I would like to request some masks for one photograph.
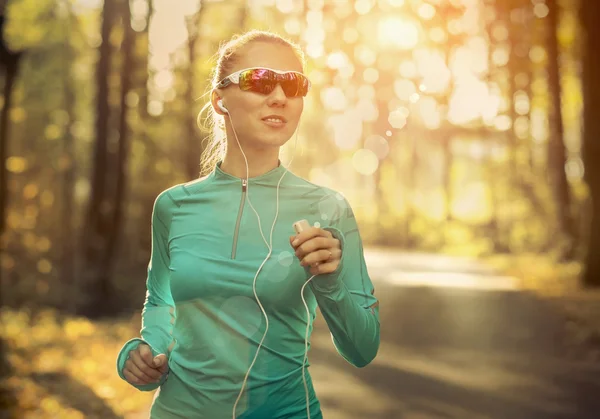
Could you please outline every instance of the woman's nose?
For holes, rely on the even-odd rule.
[[[287,101],[287,97],[280,84],[277,84],[273,91],[270,94],[268,98],[268,104],[271,106],[283,106],[285,105]]]

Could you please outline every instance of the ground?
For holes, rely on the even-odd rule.
[[[438,255],[400,253],[378,249],[368,249],[367,261],[381,304],[381,348],[376,360],[366,368],[358,369],[351,366],[336,353],[322,318],[316,324],[310,355],[311,371],[327,419],[472,419],[528,419],[597,418],[600,410],[600,343],[599,334],[600,294],[593,292],[579,292],[559,278],[578,268],[572,266],[546,267],[538,261],[494,259],[484,261]],[[139,333],[139,314],[111,322],[91,322],[84,319],[62,318],[52,311],[41,313],[35,319],[25,312],[4,311],[1,318],[10,346],[10,360],[16,372],[8,383],[17,391],[23,419],[67,419],[71,418],[146,419],[152,394],[137,391],[118,378],[115,371],[115,357],[123,342]],[[547,271],[545,281],[539,271]]]

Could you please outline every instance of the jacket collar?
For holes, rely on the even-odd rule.
[[[263,185],[277,185],[284,173],[288,171],[287,168],[282,165],[281,160],[278,160],[278,166],[275,168],[261,175],[254,177],[250,177],[248,180],[250,184]],[[218,161],[212,174],[214,180],[221,181],[228,181],[241,182],[242,178],[237,177],[223,171],[221,168],[222,161]],[[286,176],[291,174],[291,172],[286,175]]]

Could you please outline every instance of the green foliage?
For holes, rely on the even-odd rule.
[[[65,10],[60,1],[54,0],[16,0],[8,2],[6,15],[8,23],[6,27],[5,34],[9,47],[14,51],[37,49],[42,49],[52,44],[57,43],[62,41],[62,34],[65,28],[61,24],[61,17],[64,24]]]

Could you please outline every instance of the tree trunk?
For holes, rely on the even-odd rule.
[[[8,350],[7,345],[2,336],[0,336],[0,410],[2,419],[17,419],[17,412],[16,406],[18,406],[18,402],[15,394],[11,387],[9,387],[7,378],[14,376],[14,370],[8,360]]]
[[[187,21],[188,37],[188,41],[187,45],[189,57],[188,80],[188,87],[186,91],[186,99],[188,112],[186,114],[187,138],[186,145],[183,150],[184,156],[186,163],[186,172],[188,180],[193,180],[198,178],[200,170],[201,144],[197,139],[198,132],[197,127],[197,117],[191,113],[195,103],[194,99],[195,83],[196,78],[195,73],[195,68],[197,56],[196,53],[196,46],[199,38],[198,33],[201,8],[196,15],[189,17]]]
[[[108,138],[110,117],[108,76],[110,72],[111,51],[110,36],[116,5],[114,0],[105,0],[102,19],[101,30],[102,42],[99,48],[99,58],[96,70],[96,108],[95,141],[93,157],[93,168],[91,184],[91,192],[84,230],[82,248],[85,263],[81,286],[83,293],[78,299],[78,306],[77,311],[81,314],[95,317],[110,309],[110,303],[113,298],[112,291],[104,263],[113,210],[107,190],[106,180],[109,173]]]
[[[547,33],[547,50],[549,55],[548,78],[551,101],[549,116],[550,132],[548,147],[548,162],[552,188],[554,192],[558,214],[558,222],[560,231],[566,239],[566,247],[561,251],[565,258],[573,257],[575,238],[575,231],[571,209],[571,195],[570,188],[567,178],[565,168],[567,158],[564,141],[563,119],[561,109],[561,91],[559,67],[559,51],[557,35],[559,20],[559,7],[556,0],[547,0],[547,5],[549,9]]]
[[[491,156],[487,166],[486,173],[488,177],[488,183],[490,190],[491,203],[492,211],[488,225],[490,237],[492,238],[494,252],[503,253],[508,251],[506,244],[505,235],[502,234],[502,221],[500,216],[502,203],[502,200],[498,199],[499,179],[498,170],[497,165]],[[481,18],[485,23],[485,32],[489,44],[493,43],[492,26],[493,22],[486,17],[488,10],[495,10],[496,5],[494,0],[484,0],[484,5],[481,11]],[[494,80],[495,72],[494,73],[495,65],[492,56],[492,49],[488,48],[487,60],[488,64],[488,72],[486,76],[486,81],[489,87]]]
[[[0,66],[4,71],[5,76],[4,85],[4,104],[0,116],[0,239],[3,235],[6,223],[6,210],[8,190],[8,174],[6,167],[8,138],[10,122],[9,115],[12,103],[12,96],[14,84],[17,76],[22,52],[14,52],[8,49],[4,36],[4,25],[5,21],[4,10],[4,3],[0,10]],[[7,378],[14,374],[8,360],[6,343],[0,334],[0,410],[7,419],[16,418],[16,411],[17,401],[14,393],[7,384]],[[2,277],[0,273],[0,308],[2,305]]]
[[[10,123],[9,117],[12,104],[14,85],[18,72],[19,58],[14,58],[4,64],[5,81],[3,90],[4,104],[0,116],[0,160],[2,164],[1,172],[2,171],[0,191],[0,232],[4,232],[6,219],[5,212],[7,204],[8,187],[8,173],[6,168],[8,138]]]
[[[588,252],[586,257],[584,273],[582,279],[583,285],[587,287],[600,287],[600,146],[600,119],[598,115],[600,108],[600,80],[598,76],[600,72],[600,55],[597,51],[597,45],[600,41],[600,1],[581,1],[581,19],[584,39],[582,51],[583,55],[582,77],[584,109],[583,114],[583,157],[585,168],[585,180],[589,188],[592,208],[589,230]]]
[[[130,133],[127,119],[128,109],[126,99],[132,87],[132,75],[134,70],[133,49],[135,41],[135,33],[131,25],[131,12],[129,0],[125,0],[123,6],[122,21],[123,19],[124,37],[121,47],[122,53],[121,84],[120,110],[118,126],[119,136],[118,152],[116,168],[116,189],[114,199],[114,208],[112,216],[112,225],[108,235],[108,241],[104,256],[104,265],[106,281],[110,280],[124,216],[125,201],[127,181],[127,167],[129,152]]]
[[[148,12],[146,18],[146,26],[143,32],[137,35],[137,39],[141,41],[143,46],[141,55],[137,57],[136,64],[139,70],[143,75],[136,83],[135,90],[139,92],[140,100],[139,106],[140,120],[138,135],[138,139],[143,146],[145,157],[142,162],[137,177],[143,181],[147,179],[151,178],[154,162],[156,162],[160,154],[155,143],[149,134],[152,128],[153,121],[151,116],[148,111],[149,96],[147,87],[150,80],[152,71],[149,66],[148,54],[149,48],[149,30],[154,12],[154,5],[152,0],[148,0]],[[153,200],[148,201],[145,194],[140,196],[144,203],[141,215],[137,221],[137,226],[136,231],[137,239],[135,245],[145,249],[149,249],[151,245],[150,228],[149,227],[153,208],[152,205]]]
[[[62,187],[63,193],[63,207],[61,216],[62,248],[61,273],[64,289],[74,289],[75,268],[74,235],[75,225],[73,217],[75,210],[74,193],[76,174],[74,141],[72,133],[72,127],[75,121],[75,89],[72,84],[74,79],[72,68],[75,56],[72,46],[68,40],[64,47],[64,61],[65,69],[63,82],[64,86],[64,105],[68,121],[65,131],[63,154],[62,158],[65,162]],[[77,33],[72,27],[77,19],[71,9],[70,2],[66,1],[66,5],[69,11],[67,31],[67,41],[69,38],[68,34]],[[70,312],[74,309],[74,295],[66,292],[63,302]]]
[[[519,146],[517,137],[515,131],[515,124],[516,120],[519,115],[516,111],[514,97],[517,90],[515,77],[518,72],[518,57],[516,52],[518,41],[518,35],[516,32],[516,26],[511,19],[511,13],[515,4],[514,0],[501,5],[497,3],[497,7],[501,8],[501,18],[508,28],[509,57],[507,65],[508,75],[508,83],[509,93],[508,97],[509,105],[509,115],[511,122],[511,128],[507,137],[509,150],[508,155],[508,170],[507,174],[511,187],[514,191],[518,179],[517,150]],[[512,208],[509,206],[509,219],[512,226],[513,222]]]
[[[509,115],[511,123],[511,127],[507,137],[507,145],[509,149],[508,156],[508,170],[506,174],[509,186],[509,190],[511,194],[523,188],[523,181],[518,172],[519,168],[517,157],[520,142],[516,134],[515,125],[518,115],[515,105],[515,96],[517,89],[515,78],[519,71],[517,51],[518,37],[517,30],[517,25],[511,20],[511,16],[515,1],[506,2],[502,7],[504,7],[502,18],[508,29],[508,40],[510,48],[509,59],[507,64],[509,95],[508,93],[509,111]],[[515,226],[517,219],[514,203],[519,196],[507,196],[507,202],[504,206],[505,225],[507,234],[505,237],[507,249],[513,252],[516,244],[511,233]]]
[[[137,37],[143,44],[143,50],[142,54],[136,57],[136,65],[139,69],[144,68],[144,76],[137,81],[135,89],[139,91],[140,100],[139,107],[141,122],[142,137],[144,145],[147,146],[148,129],[147,125],[150,119],[148,111],[148,83],[150,79],[150,71],[148,63],[149,42],[149,30],[154,12],[153,0],[148,0],[148,11],[146,17],[146,24],[144,30]]]
[[[2,238],[5,230],[6,222],[6,211],[8,200],[8,172],[6,168],[6,163],[8,155],[8,140],[10,121],[9,117],[12,103],[14,84],[18,74],[20,60],[22,56],[22,52],[14,52],[9,49],[5,41],[4,34],[4,26],[5,22],[4,7],[2,7],[0,17],[0,66],[4,71],[5,78],[3,92],[4,104],[0,113],[0,238]],[[2,269],[0,265],[0,307],[2,303],[1,297],[2,295]],[[4,242],[0,240],[0,248]]]

